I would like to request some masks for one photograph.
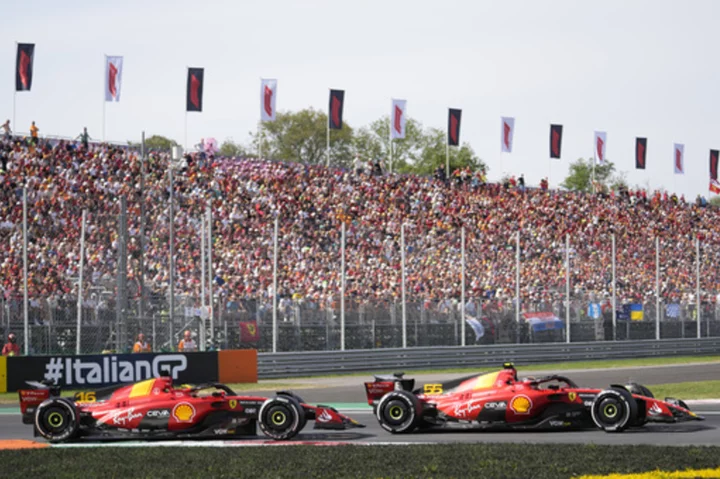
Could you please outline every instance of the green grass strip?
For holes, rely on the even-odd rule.
[[[720,380],[708,380],[710,381],[688,382],[674,383],[648,386],[653,393],[655,397],[663,399],[667,397],[672,397],[680,399],[715,399],[720,398]]]
[[[720,356],[713,355],[709,356],[690,356],[662,357],[627,359],[580,361],[572,361],[552,363],[532,364],[524,364],[520,362],[514,362],[515,367],[521,372],[532,371],[555,371],[605,369],[677,365],[700,363],[720,363]],[[415,369],[405,369],[401,367],[393,368],[383,371],[374,371],[331,374],[319,376],[303,376],[294,379],[306,379],[331,378],[362,376],[371,376],[377,374],[386,374],[399,371],[406,371],[407,376],[422,374],[467,373],[492,370],[502,368],[502,363],[495,366],[478,366],[458,368]]]
[[[720,463],[720,447],[595,446],[589,445],[468,444],[407,446],[261,447],[244,449],[199,447],[171,449],[165,447],[74,449],[51,449],[8,451],[0,451],[0,463],[5,471],[22,471],[22,476],[36,478],[114,477],[118,478],[175,477],[206,479],[210,477],[263,478],[462,478],[472,477],[561,479],[593,474],[636,473],[659,470],[669,471],[714,468]]]

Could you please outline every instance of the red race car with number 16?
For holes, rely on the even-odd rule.
[[[60,396],[60,389],[52,385],[35,382],[27,382],[33,388],[19,391],[23,424],[33,424],[35,436],[40,436],[51,442],[66,442],[76,440],[124,439],[230,438],[257,434],[257,424],[267,437],[277,440],[291,439],[301,431],[309,420],[315,420],[315,429],[344,429],[364,426],[328,406],[310,406],[291,392],[279,392],[272,398],[239,395],[226,385],[217,383],[175,387],[170,377],[163,376],[131,384],[123,384],[93,391],[83,391],[76,393],[74,398]]]

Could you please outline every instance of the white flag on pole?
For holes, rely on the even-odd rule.
[[[120,99],[123,56],[106,56],[105,81],[105,102],[119,102]]]
[[[600,131],[594,131],[594,153],[596,162],[602,163],[606,161],[606,132]]]
[[[400,100],[392,99],[391,124],[391,139],[405,139],[406,119],[406,100]]]
[[[514,131],[514,117],[501,117],[501,152],[511,153],[512,151]]]
[[[680,144],[674,143],[674,174],[684,174],[684,144]]]
[[[275,121],[276,117],[277,79],[261,79],[261,122],[270,122]]]

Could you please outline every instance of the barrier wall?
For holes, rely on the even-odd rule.
[[[118,354],[69,356],[52,356],[4,357],[0,358],[0,392],[9,391],[16,391],[27,387],[27,381],[51,381],[64,388],[73,389],[100,388],[121,383],[133,383],[164,374],[170,375],[177,384],[195,384],[220,381],[228,383],[257,382],[257,352],[253,350],[231,350],[215,352]]]

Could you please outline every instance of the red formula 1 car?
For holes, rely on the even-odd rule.
[[[308,420],[315,420],[315,429],[343,429],[365,426],[327,406],[313,406],[306,404],[297,396],[289,392],[279,392],[272,398],[239,395],[223,384],[211,383],[194,386],[174,387],[170,377],[160,377],[132,384],[115,386],[95,391],[79,391],[74,398],[61,397],[59,388],[41,383],[29,382],[33,389],[19,390],[23,423],[34,425],[34,433],[52,442],[63,442],[81,439],[116,439],[227,438],[257,434],[257,424],[266,436],[276,440],[289,440],[303,429]]]
[[[691,411],[683,401],[671,398],[658,401],[646,387],[635,383],[624,386],[613,385],[605,390],[582,388],[566,377],[556,375],[518,380],[517,373],[513,365],[507,362],[503,369],[496,372],[471,376],[444,383],[426,385],[413,391],[415,379],[405,379],[401,373],[390,376],[375,376],[376,381],[365,383],[367,398],[381,426],[392,433],[408,433],[418,429],[441,427],[530,430],[535,429],[556,429],[599,428],[609,432],[618,432],[630,427],[638,427],[650,422],[674,422],[704,419]]]

